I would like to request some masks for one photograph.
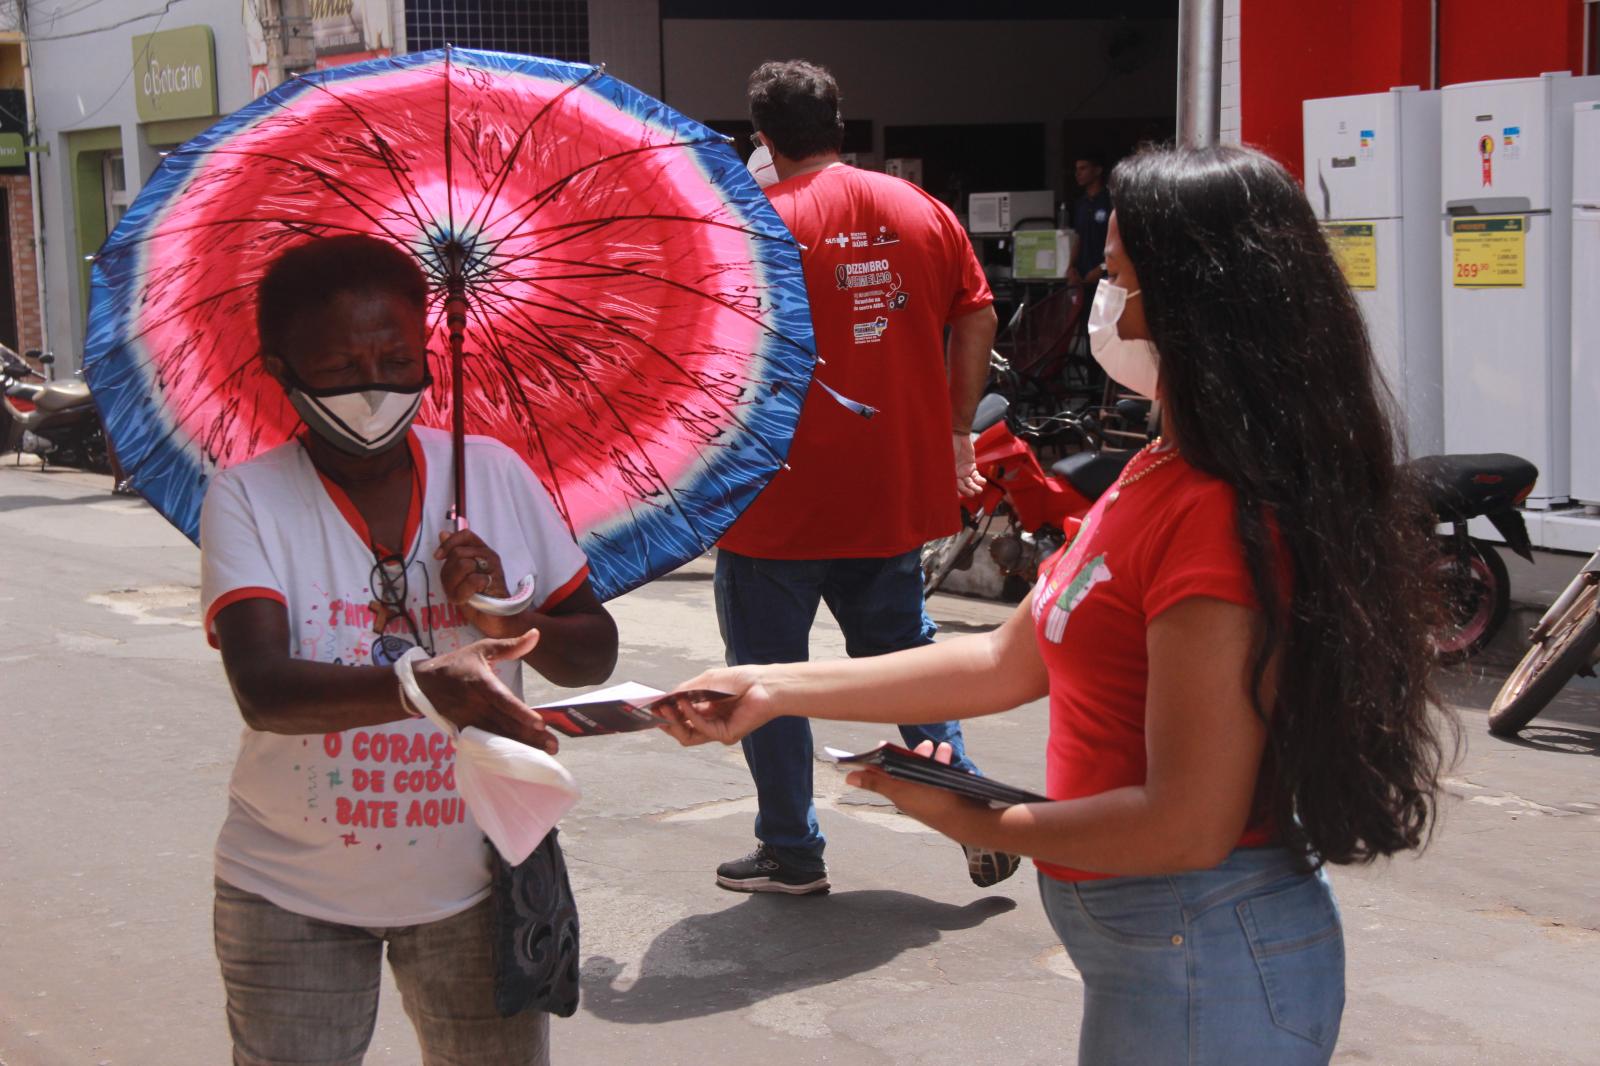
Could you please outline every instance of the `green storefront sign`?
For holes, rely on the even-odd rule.
[[[26,156],[26,148],[23,134],[13,132],[9,133],[0,133],[0,169],[25,167],[27,163]]]
[[[193,26],[132,37],[133,77],[139,121],[144,122],[214,116],[217,112],[216,68],[213,33],[209,26]]]

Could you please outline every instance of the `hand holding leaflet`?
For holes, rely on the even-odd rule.
[[[703,704],[731,698],[727,693],[702,690],[669,694],[637,683],[627,682],[579,696],[555,701],[533,707],[548,727],[570,737],[582,737],[639,731],[664,724],[668,720],[657,713],[659,705],[683,697]]]
[[[871,766],[892,777],[945,790],[999,808],[1021,803],[1048,802],[1046,797],[953,767],[895,744],[885,742],[867,752],[853,754],[831,747],[824,747],[825,753],[845,771]]]

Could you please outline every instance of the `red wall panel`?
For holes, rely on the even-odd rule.
[[[1551,71],[1568,70],[1581,75],[1583,3],[1579,0],[1519,0],[1513,5],[1504,0],[1441,0],[1440,29],[1440,84],[1531,76]]]
[[[1304,99],[1382,91],[1399,84],[1426,85],[1429,74],[1429,0],[1330,0],[1310,4],[1268,0],[1240,0],[1240,69],[1241,131],[1244,140],[1264,149],[1298,173],[1302,156],[1301,105]]]
[[[1299,174],[1302,156],[1301,103],[1307,99],[1382,91],[1401,84],[1428,87],[1431,67],[1431,0],[1325,0],[1316,4],[1289,0],[1240,0],[1240,89],[1242,139],[1269,152]],[[1583,1],[1577,0],[1440,0],[1440,83],[1528,76],[1555,70],[1581,71]]]

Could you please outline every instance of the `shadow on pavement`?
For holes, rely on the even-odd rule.
[[[19,496],[0,496],[0,513],[39,507],[74,505],[100,500],[101,496],[97,494],[92,496],[56,497],[31,495]],[[112,499],[109,493],[104,495],[104,499]]]
[[[1600,733],[1593,730],[1562,726],[1548,725],[1536,719],[1515,738],[1507,738],[1507,742],[1520,746],[1543,751],[1600,756]]]
[[[863,890],[800,898],[756,894],[726,910],[687,917],[657,936],[643,957],[638,978],[624,989],[617,986],[624,965],[604,956],[591,956],[582,967],[583,1009],[605,1021],[646,1025],[742,1009],[769,997],[835,982],[882,966],[903,952],[939,941],[942,932],[968,929],[1017,907],[1014,899],[989,896],[961,907],[894,890]]]
[[[990,633],[1004,623],[998,622],[986,622],[976,623],[935,617],[934,619],[940,632],[948,634]]]
[[[715,576],[710,570],[696,569],[680,569],[652,579],[656,582],[680,583],[687,582],[711,582]]]

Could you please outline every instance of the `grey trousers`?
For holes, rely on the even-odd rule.
[[[507,1019],[498,1014],[493,1001],[491,901],[486,900],[450,918],[408,927],[366,928],[319,921],[286,910],[217,879],[214,915],[215,942],[226,992],[235,1066],[359,1066],[374,1032],[385,943],[403,1006],[418,1035],[424,1066],[548,1066],[548,1014],[529,1010]]]

